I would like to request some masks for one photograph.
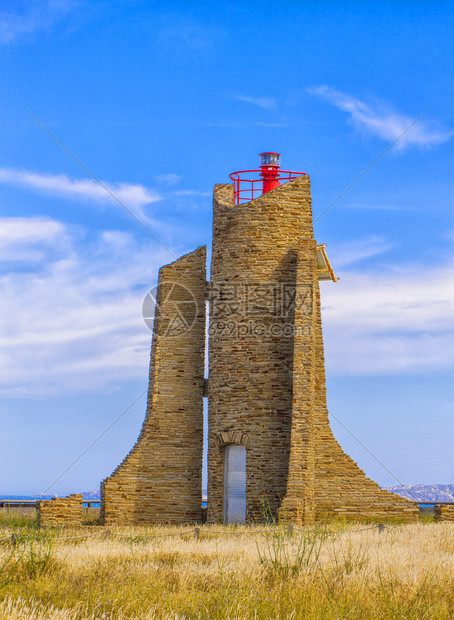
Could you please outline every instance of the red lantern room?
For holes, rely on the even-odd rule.
[[[248,202],[259,196],[276,188],[283,182],[289,181],[297,177],[306,174],[303,172],[280,170],[280,154],[273,152],[265,152],[260,154],[260,169],[239,171],[229,174],[234,183],[234,188],[235,204],[239,204],[243,202]]]

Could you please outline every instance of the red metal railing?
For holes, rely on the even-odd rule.
[[[264,181],[262,169],[256,169],[254,170],[245,170],[234,172],[229,175],[234,184],[234,190],[235,204],[237,205],[243,202],[248,202],[258,197],[263,194],[263,189]],[[283,170],[279,170],[277,178],[280,184],[289,181],[306,174],[305,172]],[[259,178],[248,178],[241,175],[245,175],[252,176],[251,172],[260,175]]]

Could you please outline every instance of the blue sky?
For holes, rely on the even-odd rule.
[[[454,391],[454,243],[453,196],[454,93],[452,37],[454,10],[449,2],[191,2],[36,0],[32,2],[0,2],[0,340],[0,494],[42,493],[147,387],[150,334],[141,317],[142,298],[155,283],[159,266],[211,240],[211,195],[213,184],[227,182],[231,171],[257,167],[260,151],[280,151],[285,169],[303,170],[311,175],[314,217],[318,217],[420,114],[427,112],[315,225],[316,239],[326,246],[339,283],[321,283],[329,406],[332,413],[403,483],[454,483]],[[92,489],[118,465],[138,435],[145,410],[144,397],[50,490],[57,494]],[[333,419],[333,430],[345,449],[383,487],[398,483]],[[147,234],[27,111],[42,122],[172,253]]]

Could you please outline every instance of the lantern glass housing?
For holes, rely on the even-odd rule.
[[[280,154],[271,152],[260,153],[260,167],[280,167]]]

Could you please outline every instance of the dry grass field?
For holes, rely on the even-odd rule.
[[[199,541],[190,527],[117,528],[109,533],[95,524],[84,528],[44,530],[36,528],[31,516],[0,516],[0,548],[0,619],[171,618],[180,619],[211,618],[338,619],[454,618],[454,524],[424,523],[391,526],[381,533],[364,525],[330,523],[288,535],[286,528],[202,526]],[[17,540],[15,548],[10,542],[13,530]]]

